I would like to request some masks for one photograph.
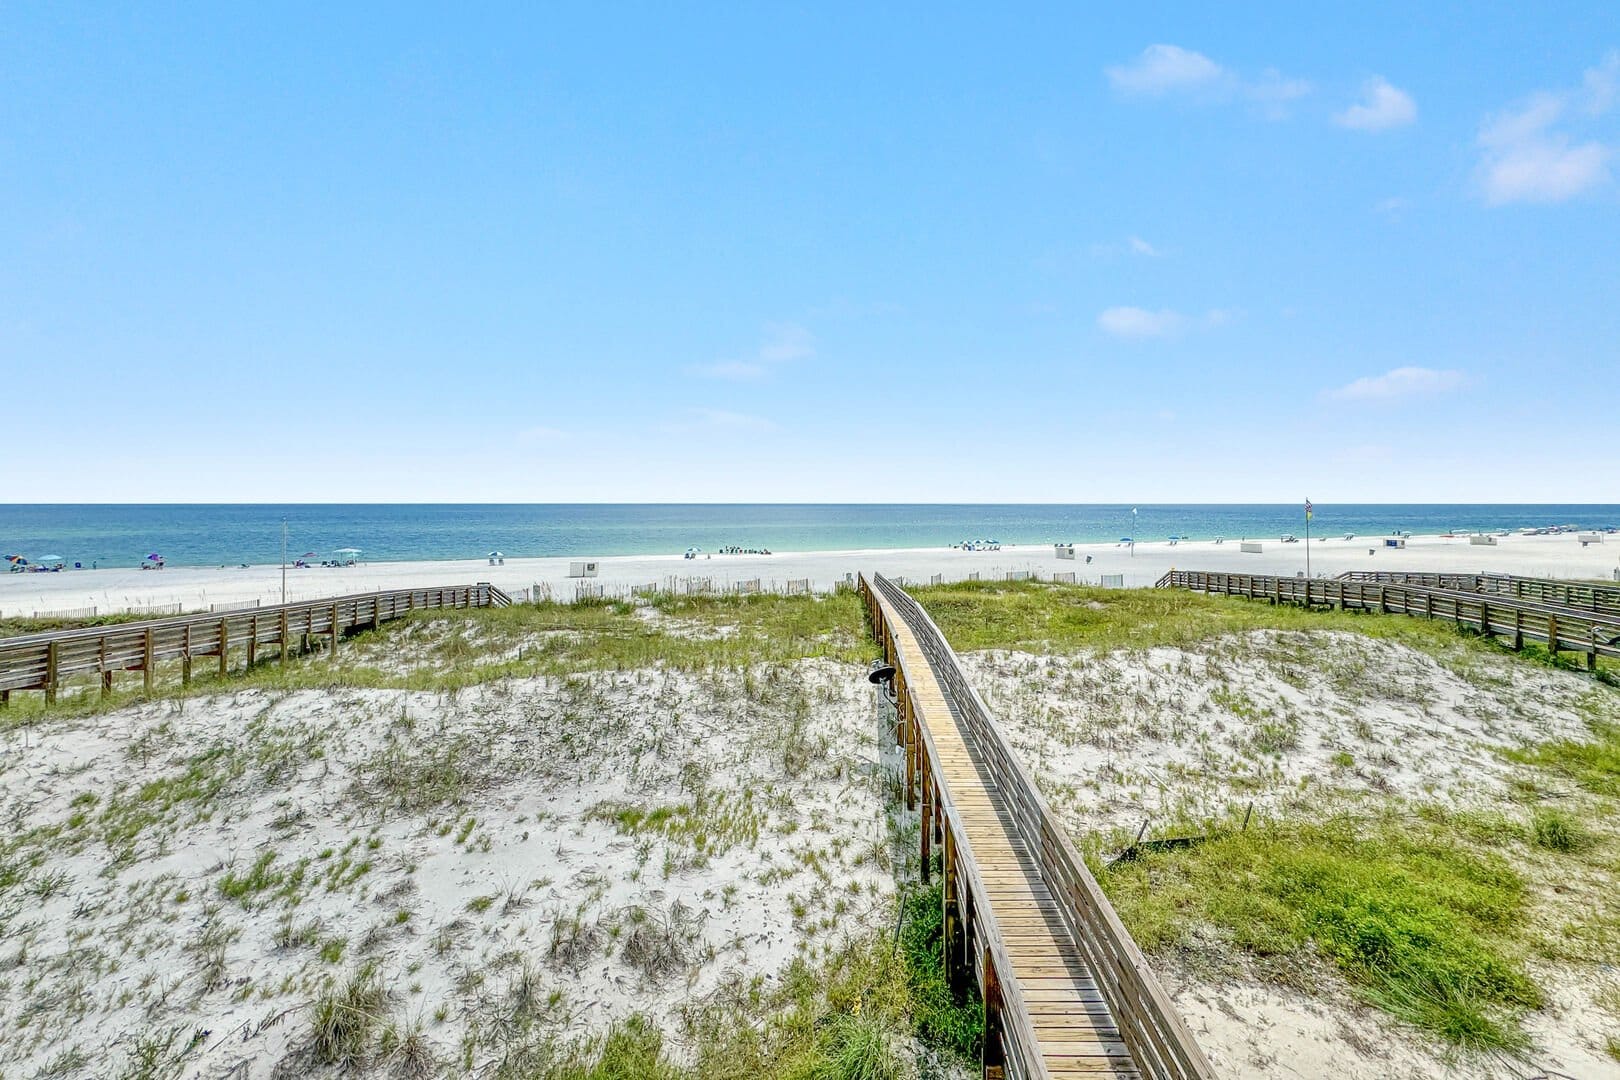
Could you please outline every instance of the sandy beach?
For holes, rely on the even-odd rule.
[[[1112,543],[1075,545],[1075,560],[1058,559],[1050,545],[1006,546],[995,552],[934,548],[775,553],[771,555],[715,555],[689,560],[677,555],[597,558],[598,576],[589,580],[610,595],[627,593],[633,586],[677,586],[689,578],[709,578],[716,590],[757,579],[762,589],[784,589],[789,581],[808,581],[811,589],[824,592],[858,571],[873,571],[917,581],[1004,577],[1008,572],[1075,573],[1078,580],[1098,584],[1105,575],[1121,575],[1125,587],[1148,587],[1170,569],[1296,574],[1306,569],[1306,543],[1263,539],[1260,553],[1244,553],[1236,540],[1139,543],[1133,548]],[[163,570],[107,569],[0,575],[0,616],[30,616],[37,613],[97,611],[103,613],[178,604],[185,610],[207,609],[211,605],[279,602],[283,577],[278,564],[231,568],[171,566]],[[1309,545],[1312,576],[1367,569],[1468,572],[1491,571],[1533,576],[1609,579],[1620,573],[1620,535],[1583,547],[1575,534],[1500,537],[1493,547],[1472,545],[1467,537],[1413,536],[1402,550],[1383,548],[1384,537],[1313,538]],[[474,560],[369,563],[350,567],[288,569],[286,599],[299,600],[384,589],[490,582],[514,594],[537,586],[557,599],[574,599],[579,581],[569,578],[570,562],[593,559],[586,553],[568,558],[507,559],[502,566]]]

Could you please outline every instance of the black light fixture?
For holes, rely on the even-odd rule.
[[[880,658],[872,661],[869,666],[868,675],[868,681],[879,688],[884,698],[891,707],[898,708],[898,698],[894,685],[894,678],[897,670],[893,665]]]

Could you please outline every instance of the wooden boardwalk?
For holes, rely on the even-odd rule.
[[[985,1076],[1211,1078],[1208,1064],[1111,907],[1008,746],[1003,732],[968,682],[940,632],[913,599],[879,575],[860,584],[888,660],[896,669],[894,683],[900,740],[907,749],[907,791],[922,805],[922,864],[927,875],[936,842],[943,854],[947,976],[957,981],[972,977],[981,989],[986,1008]]]
[[[1549,579],[1522,579],[1505,576],[1481,577],[1477,587],[1455,588],[1413,583],[1430,580],[1452,586],[1477,580],[1472,576],[1383,573],[1369,580],[1359,575],[1325,579],[1195,571],[1171,571],[1156,582],[1158,587],[1339,609],[1397,613],[1448,620],[1487,636],[1507,638],[1517,650],[1528,640],[1545,644],[1551,652],[1583,655],[1588,670],[1596,670],[1599,657],[1620,661],[1620,613],[1604,614],[1612,600],[1608,587],[1573,583],[1570,593],[1547,587]],[[1526,596],[1554,596],[1552,601],[1522,598]],[[1535,583],[1535,590],[1522,586],[1525,582]]]
[[[504,606],[512,602],[504,592],[484,582],[474,585],[395,590],[349,595],[264,607],[56,631],[0,639],[0,707],[8,703],[12,690],[39,690],[52,703],[64,681],[75,675],[99,674],[102,694],[110,694],[117,671],[141,671],[146,692],[151,693],[156,665],[164,660],[180,660],[183,681],[190,682],[194,657],[215,657],[221,676],[228,671],[230,650],[235,648],[248,669],[258,662],[257,650],[263,645],[274,645],[283,664],[293,649],[318,637],[327,637],[334,648],[345,633],[366,629],[422,609]]]

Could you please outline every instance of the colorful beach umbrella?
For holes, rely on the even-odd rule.
[[[13,554],[5,557],[6,561],[18,565],[27,565],[27,560],[22,556]]]
[[[161,554],[155,553],[151,553],[145,558],[149,561],[161,561],[163,557]]]

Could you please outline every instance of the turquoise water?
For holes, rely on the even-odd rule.
[[[0,505],[0,554],[61,555],[70,565],[135,566],[149,553],[162,553],[170,565],[279,564],[283,516],[287,519],[290,555],[328,557],[338,548],[358,547],[365,562],[476,558],[496,549],[509,556],[676,554],[693,545],[711,551],[726,545],[782,551],[943,546],[967,539],[995,539],[1007,544],[1109,541],[1128,535],[1145,542],[1179,536],[1265,537],[1306,531],[1301,504],[1139,505],[1135,516],[1130,505],[832,505],[828,504],[326,505]],[[1571,524],[1593,529],[1620,525],[1620,505],[1366,505],[1317,504],[1311,530],[1318,535],[1424,533]]]

